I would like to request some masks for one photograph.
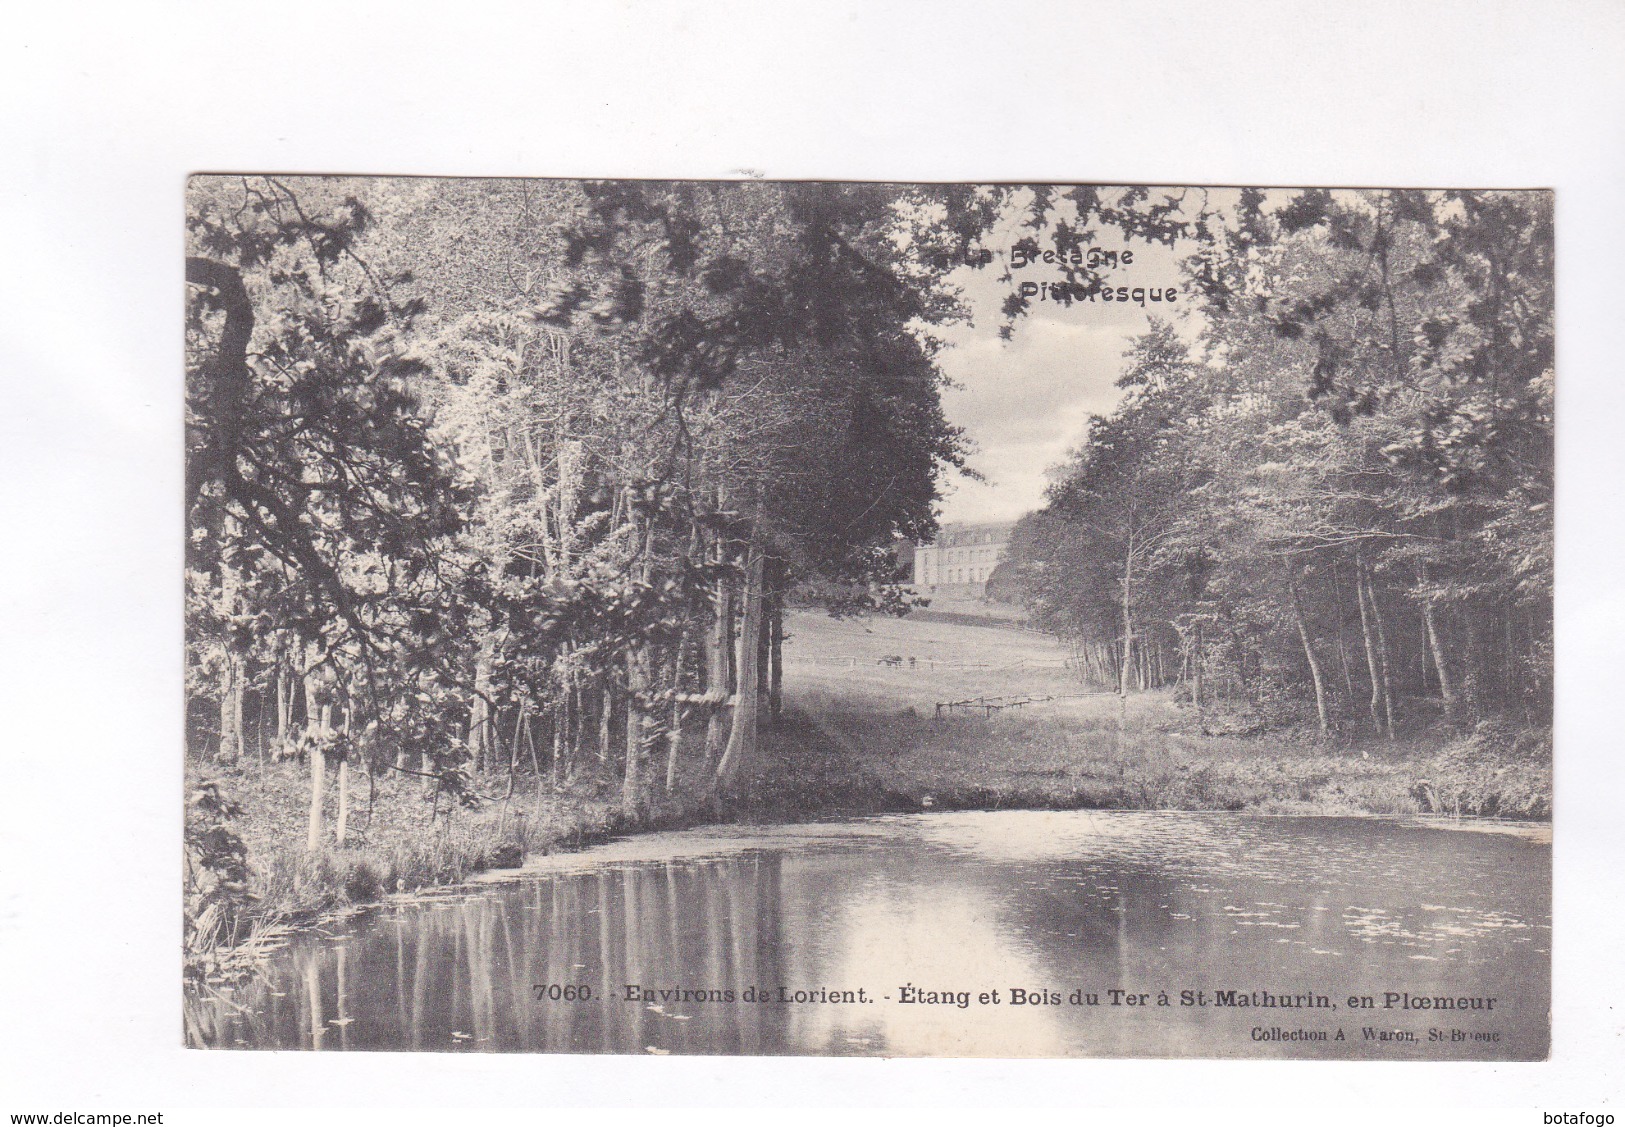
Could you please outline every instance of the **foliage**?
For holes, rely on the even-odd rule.
[[[237,944],[240,913],[256,900],[249,887],[250,873],[245,844],[229,823],[242,813],[241,807],[221,795],[218,781],[211,778],[196,781],[188,798],[184,837],[185,858],[184,935],[188,975],[205,978],[218,972],[219,950]]]
[[[1450,744],[1422,769],[1425,775],[1412,789],[1424,809],[1439,813],[1526,818],[1549,818],[1552,814],[1552,744],[1550,730],[1521,729],[1502,721],[1483,721],[1461,739]]]
[[[1504,713],[1535,724],[1549,717],[1551,692],[1552,289],[1550,198],[1540,193],[1243,191],[1236,209],[1203,211],[1195,222],[1201,241],[1186,270],[1206,303],[1201,331],[1189,345],[1167,325],[1154,325],[1126,356],[1122,403],[1098,419],[1052,490],[1048,506],[1018,529],[1017,555],[1036,612],[1120,672],[1131,664],[1144,684],[1181,680],[1248,706],[1264,725],[1295,721],[1318,709],[1328,730],[1356,728],[1363,710],[1380,732],[1397,722],[1458,724]],[[1141,632],[1155,667],[1126,641]]]
[[[750,751],[758,721],[741,696],[777,692],[747,628],[772,643],[790,589],[839,611],[906,608],[892,548],[902,539],[931,536],[940,475],[962,462],[962,438],[942,417],[931,327],[960,313],[943,278],[965,255],[987,206],[975,193],[868,185],[383,182],[256,177],[195,179],[188,216],[189,713],[193,737],[230,761],[254,743],[309,765],[311,847],[323,840],[323,779],[338,764],[423,779],[431,816],[489,801],[497,772],[510,795],[523,769],[539,790],[618,769],[629,813],[685,779],[704,792],[724,781],[723,765]],[[925,207],[954,211],[955,222],[920,223]]]

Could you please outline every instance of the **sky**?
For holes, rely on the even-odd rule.
[[[1089,415],[1109,412],[1122,394],[1115,386],[1130,341],[1149,327],[1149,317],[1192,308],[1176,262],[1187,251],[1141,243],[1126,244],[1104,232],[1095,243],[1103,249],[1132,249],[1136,260],[1109,273],[1115,284],[1153,288],[1178,286],[1183,300],[1173,305],[1084,302],[1066,306],[1035,300],[1028,314],[1017,321],[1011,341],[1000,340],[1001,304],[1018,283],[1062,280],[1058,266],[1035,263],[1011,272],[1011,281],[1003,282],[1000,262],[981,270],[961,269],[950,276],[971,311],[972,321],[936,331],[949,345],[939,357],[939,365],[955,386],[943,391],[943,407],[949,422],[963,428],[976,449],[968,464],[987,478],[981,483],[953,474],[946,484],[940,515],[943,523],[1013,520],[1043,504],[1048,470],[1058,465],[1085,436]],[[1010,219],[994,245],[1005,250],[1029,231]],[[1173,317],[1186,333],[1193,326]],[[1047,234],[1039,236],[1040,246],[1049,246]]]

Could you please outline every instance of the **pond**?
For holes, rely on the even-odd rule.
[[[526,868],[428,897],[403,897],[295,939],[254,980],[232,990],[187,997],[191,1043],[223,1048],[597,1053],[1539,1059],[1547,1055],[1550,984],[1550,835],[1513,826],[1468,833],[1415,820],[1147,812],[1005,811],[906,815],[773,827],[730,826],[641,836],[573,854],[534,859]]]

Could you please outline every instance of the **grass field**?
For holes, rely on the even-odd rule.
[[[805,611],[788,617],[785,668],[786,709],[833,745],[849,776],[875,788],[889,808],[1073,807],[1249,810],[1268,813],[1413,813],[1422,809],[1422,793],[1437,808],[1538,816],[1549,813],[1550,764],[1493,763],[1474,773],[1450,738],[1426,731],[1398,741],[1370,740],[1333,745],[1296,731],[1249,739],[1199,735],[1192,709],[1166,692],[1133,694],[1127,700],[1087,687],[1067,665],[1067,651],[1050,636],[1016,629],[881,618],[837,620]],[[1016,697],[1052,698],[998,711],[937,708],[946,702]]]

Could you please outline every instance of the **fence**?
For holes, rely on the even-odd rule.
[[[1015,697],[980,697],[957,701],[937,702],[935,706],[935,714],[940,717],[945,712],[952,713],[960,709],[970,710],[979,709],[983,711],[985,717],[990,717],[993,712],[1009,708],[1018,708],[1029,704],[1055,700],[1053,696],[1029,696]]]
[[[792,657],[787,654],[786,665],[794,664],[848,668],[873,665],[894,668],[931,671],[938,669],[982,669],[1000,672],[1035,670],[1069,670],[1077,667],[1073,659],[1041,660],[1024,659],[1003,665],[958,659],[930,658],[899,655],[887,655],[877,658],[849,656],[809,657]]]

